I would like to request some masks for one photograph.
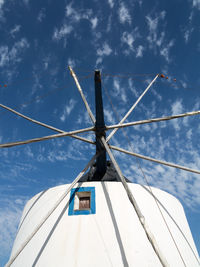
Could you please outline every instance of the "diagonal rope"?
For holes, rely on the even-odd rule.
[[[150,123],[157,122],[165,121],[174,119],[181,118],[189,116],[200,115],[200,111],[199,110],[197,111],[189,112],[181,114],[170,116],[163,117],[159,118],[155,118],[151,119],[138,121],[125,123],[121,124],[117,124],[108,126],[106,126],[106,130],[108,130],[118,128],[122,128],[126,127],[139,125],[144,124]]]
[[[66,89],[64,88],[55,88],[51,90],[50,90],[46,93],[35,97],[35,98],[31,100],[20,104],[15,106],[15,108],[19,108],[25,106],[23,105],[27,105],[35,102],[36,101],[41,100],[39,99],[43,99],[45,98],[51,94],[56,91]],[[1,112],[0,115],[4,114],[4,112]],[[2,116],[0,117],[1,119],[2,117]]]
[[[71,190],[84,174],[87,170],[93,163],[97,156],[98,155],[94,155],[91,160],[90,160],[86,166],[79,174],[74,180],[66,191],[61,196],[57,201],[55,204],[41,221],[40,223],[35,229],[28,237],[23,243],[19,249],[14,255],[8,262],[5,266],[6,267],[10,267],[11,265],[16,259],[24,249],[27,245],[32,239],[38,231],[46,221],[59,205],[68,194]]]
[[[83,129],[67,132],[51,135],[38,138],[29,139],[29,140],[13,142],[9,143],[0,144],[0,148],[7,148],[20,145],[28,144],[36,142],[45,141],[43,140],[48,140],[56,138],[64,137],[73,135],[74,134],[86,132],[90,131],[94,131],[94,127],[91,127]]]
[[[198,174],[200,174],[200,170],[197,170],[189,168],[176,164],[175,164],[168,162],[159,160],[149,157],[136,153],[130,151],[114,146],[110,145],[110,149],[111,148],[115,150],[119,151],[126,154],[134,156],[138,158],[144,159],[149,161],[154,162],[167,166],[176,168],[186,171]]]
[[[96,120],[91,110],[85,97],[82,90],[77,78],[76,75],[70,66],[69,65],[69,69],[72,76],[75,82],[79,92],[85,105],[89,115],[93,123],[94,125]]]
[[[156,76],[147,87],[137,100],[132,106],[128,112],[126,114],[121,120],[119,123],[120,124],[122,124],[127,118],[135,108],[136,106],[140,101],[143,97],[153,84],[159,76],[159,74],[156,75]],[[116,128],[115,128],[106,139],[107,143],[109,141],[111,137],[115,134],[118,129]]]
[[[21,117],[27,120],[44,127],[60,133],[65,133],[65,131],[59,129],[44,123],[38,121],[27,116],[26,116],[19,112],[14,110],[9,107],[2,104],[0,104],[0,108],[1,107]],[[91,144],[95,144],[96,143],[92,141],[82,137],[75,135],[71,135],[71,137],[84,141]]]

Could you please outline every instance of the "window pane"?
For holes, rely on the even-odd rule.
[[[90,197],[80,197],[79,200],[79,209],[90,209]]]

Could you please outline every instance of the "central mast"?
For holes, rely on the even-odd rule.
[[[102,93],[101,82],[101,75],[99,70],[97,70],[96,69],[94,78],[95,84],[95,96],[96,116],[96,121],[95,125],[96,129],[96,153],[100,153],[96,160],[96,169],[95,174],[92,180],[101,181],[106,171],[107,166],[106,157],[106,152],[105,148],[101,142],[100,138],[103,136],[106,137],[105,130],[104,114],[103,109]]]

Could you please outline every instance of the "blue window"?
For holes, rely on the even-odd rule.
[[[80,188],[75,188],[71,190],[70,198],[70,202],[68,211],[68,215],[85,215],[94,214],[96,213],[95,196],[95,187],[78,187]]]

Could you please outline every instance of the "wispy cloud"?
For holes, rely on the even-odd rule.
[[[171,61],[170,60],[170,50],[174,45],[174,40],[171,40],[169,41],[166,39],[165,32],[162,28],[164,28],[166,24],[160,23],[165,19],[166,13],[164,10],[157,15],[153,17],[151,15],[147,15],[146,17],[146,21],[149,29],[149,33],[147,37],[147,41],[149,42],[149,48],[153,50],[156,55],[158,50],[160,54],[160,55],[164,57],[167,62]]]
[[[136,58],[141,57],[143,57],[143,53],[145,49],[144,50],[144,46],[140,45],[136,48]]]
[[[160,52],[160,56],[161,54],[165,59],[167,62],[170,62],[170,58],[169,54],[170,52],[170,48],[174,46],[174,40],[172,40],[167,44],[165,44],[165,47],[161,48]]]
[[[108,0],[108,3],[111,9],[112,8],[114,7],[114,1],[112,0]]]
[[[26,38],[22,38],[22,39],[14,44],[10,50],[8,46],[1,46],[0,49],[0,67],[5,67],[5,66],[10,64],[12,65],[21,61],[22,60],[21,55],[22,52],[29,47],[29,44]]]
[[[4,4],[4,0],[0,0],[0,10],[2,8]]]
[[[71,58],[68,58],[68,66],[71,66],[73,69],[76,65],[75,60]]]
[[[38,22],[42,22],[46,16],[46,10],[47,9],[43,8],[39,11],[39,13],[37,17]]]
[[[200,0],[194,0],[192,1],[193,7],[194,7],[200,10]]]
[[[140,39],[140,33],[139,35],[138,27],[136,27],[130,32],[126,32],[128,31],[123,32],[121,39],[122,45],[125,44],[127,47],[124,51],[125,54],[128,55],[132,52],[135,52],[137,56],[142,56],[143,46],[139,45],[136,49],[135,42],[139,37]]]
[[[108,44],[108,43],[105,42],[103,45],[103,47],[98,49],[97,51],[97,55],[101,57],[104,56],[108,56],[112,53],[112,49],[111,48]]]
[[[194,32],[193,21],[193,17],[194,11],[192,10],[188,19],[188,21],[185,27],[184,25],[182,28],[183,37],[185,41],[185,42],[187,45],[190,40],[193,32]]]
[[[123,32],[122,39],[121,37],[122,42],[127,44],[130,50],[133,50],[133,44],[135,40],[134,39],[133,34],[127,32]]]
[[[179,114],[183,112],[183,108],[182,101],[183,100],[179,99],[177,100],[173,103],[171,107],[172,115],[174,115]]]
[[[106,120],[107,123],[114,124],[115,122],[113,111],[107,108],[105,108],[104,111],[104,113]]]
[[[183,108],[182,101],[183,100],[179,99],[177,100],[173,103],[172,103],[171,107],[172,115],[180,114],[183,113]],[[174,120],[170,123],[172,123],[176,132],[177,137],[178,136],[180,128],[180,121],[178,120]]]
[[[95,29],[97,26],[98,22],[98,18],[96,17],[95,17],[90,20],[92,27],[92,29]]]
[[[99,48],[97,49],[97,53],[98,59],[97,57],[96,65],[97,65],[102,62],[102,61],[105,56],[109,56],[112,52],[112,50],[108,43],[106,42],[105,42],[102,47],[103,48]]]
[[[132,21],[129,11],[124,2],[121,2],[118,12],[119,18],[120,23],[124,24],[126,23],[131,24],[132,22]]]
[[[66,119],[70,114],[74,108],[76,103],[77,102],[73,99],[70,99],[68,103],[66,104],[64,108],[61,117],[60,115],[60,119],[63,123]]]
[[[20,31],[21,27],[21,25],[15,25],[14,27],[10,32],[11,36],[14,38],[17,32],[18,33]]]
[[[0,257],[3,258],[5,254],[6,256],[10,250],[11,252],[11,247],[13,243],[18,225],[20,220],[21,215],[24,204],[25,204],[26,199],[27,198],[15,196],[17,197],[15,198],[11,196],[6,196],[6,194],[2,200],[1,198],[1,202],[2,204],[0,210],[0,246],[1,248],[0,253]],[[9,259],[4,259],[7,260]]]
[[[69,27],[67,24],[63,24],[65,25],[62,25],[60,29],[56,28],[55,29],[53,35],[53,40],[59,41],[60,40],[67,37],[72,31],[73,29],[73,27],[69,25]]]
[[[4,17],[3,11],[3,7],[5,3],[5,1],[4,0],[0,0],[0,20],[3,20],[4,19],[3,15]]]
[[[72,22],[76,23],[79,22],[84,19],[88,20],[92,23],[92,20],[96,19],[93,17],[93,13],[91,9],[77,9],[73,8],[73,4],[71,3],[67,5],[66,6],[66,14],[65,12],[67,19],[68,17],[71,21]],[[94,24],[95,22],[93,20],[93,22]]]

